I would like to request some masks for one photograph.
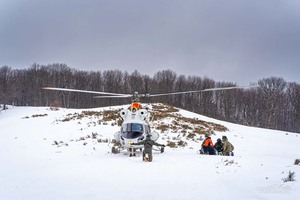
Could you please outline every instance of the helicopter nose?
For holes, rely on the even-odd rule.
[[[138,142],[135,140],[130,140],[126,143],[128,143],[128,145],[133,146],[132,144]]]

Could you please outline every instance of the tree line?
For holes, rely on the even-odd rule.
[[[75,108],[87,108],[118,105],[129,104],[131,99],[94,99],[95,94],[43,90],[42,88],[48,86],[53,87],[68,88],[93,91],[102,91],[114,93],[118,93],[131,94],[136,91],[142,94],[151,94],[195,90],[202,90],[207,88],[236,86],[236,84],[229,82],[218,82],[206,77],[178,75],[174,71],[168,70],[163,70],[156,73],[152,76],[142,74],[137,71],[130,73],[117,70],[91,71],[76,70],[64,64],[54,64],[44,65],[34,64],[27,69],[16,69],[6,66],[0,67],[0,103],[4,109],[5,105],[26,106],[45,106]],[[241,124],[251,126],[296,132],[300,132],[300,84],[293,82],[286,82],[282,77],[271,77],[258,80],[259,87],[244,89],[239,89],[219,91],[213,91],[189,94],[183,94],[142,99],[142,102],[148,103],[159,102],[164,103],[181,108],[210,117],[218,119]]]

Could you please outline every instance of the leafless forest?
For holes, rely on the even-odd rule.
[[[34,64],[27,69],[16,69],[6,66],[0,67],[0,99],[1,109],[5,109],[5,105],[26,106],[52,106],[72,108],[87,108],[128,104],[130,103],[130,99],[97,99],[93,98],[94,94],[63,92],[43,90],[42,87],[48,86],[97,91],[132,94],[134,91],[151,94],[192,90],[201,90],[207,88],[236,86],[236,83],[226,82],[218,82],[206,77],[178,75],[176,72],[168,70],[159,71],[151,77],[135,70],[133,73],[124,72],[117,70],[89,71],[83,71],[74,69],[64,64],[58,64],[44,65]],[[240,89],[176,95],[142,99],[144,103],[159,102],[164,103],[218,119],[246,125],[287,131],[300,132],[300,85],[297,83],[286,82],[282,77],[269,77],[258,80],[259,87],[244,90]]]

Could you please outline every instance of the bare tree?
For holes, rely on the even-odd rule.
[[[275,77],[271,77],[269,78],[263,79],[258,82],[262,92],[263,102],[260,103],[264,104],[265,110],[266,123],[265,125],[269,128],[276,128],[277,123],[283,109],[284,104],[282,104],[284,101],[284,92],[286,88],[287,83],[286,82],[283,78]]]
[[[153,77],[155,86],[154,88],[153,86],[153,92],[158,93],[164,93],[173,92],[175,87],[175,83],[177,76],[178,75],[174,72],[170,70],[165,70],[157,72]],[[165,96],[157,98],[160,102],[174,102],[174,96]]]
[[[11,68],[7,66],[4,66],[0,68],[0,103],[4,104],[3,105],[3,109],[6,109],[6,105],[9,103],[9,99],[11,94],[11,88],[10,81],[12,74]]]
[[[136,70],[130,74],[116,70],[91,72],[75,70],[64,64],[54,64],[44,65],[34,64],[27,69],[14,70],[7,66],[0,67],[0,103],[5,104],[12,104],[24,106],[28,105],[33,106],[52,106],[82,108],[101,106],[108,106],[129,103],[128,99],[94,99],[92,94],[88,94],[65,92],[58,92],[42,90],[41,88],[46,86],[67,88],[128,94],[137,91],[141,93],[165,93],[178,91],[199,90],[216,87],[222,87],[235,86],[235,83],[225,82],[217,82],[206,77],[202,78],[198,76],[190,76],[178,75],[170,70],[159,71],[152,77],[140,73]],[[217,91],[200,93],[174,95],[165,97],[152,98],[148,101],[155,102],[161,102],[186,109],[200,114],[224,120],[253,126],[283,130],[300,132],[300,85],[296,83],[287,83],[283,78],[275,77],[270,77],[260,80],[258,83],[260,87],[246,90]]]
[[[117,93],[121,93],[123,92],[122,88],[124,84],[123,81],[123,73],[119,70],[109,70],[103,72],[103,78],[104,88],[103,86],[104,91],[108,92]],[[116,105],[120,103],[120,100],[118,99],[105,99],[107,100],[101,99],[106,106],[111,105]]]
[[[289,105],[288,110],[288,116],[287,123],[290,125],[286,128],[289,130],[293,131],[300,132],[300,85],[296,83],[289,83],[288,86],[287,91],[287,95],[289,100],[286,103]]]

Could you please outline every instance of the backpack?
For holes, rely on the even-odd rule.
[[[230,146],[232,150],[231,151],[235,150],[234,149],[234,147],[229,141]]]

